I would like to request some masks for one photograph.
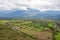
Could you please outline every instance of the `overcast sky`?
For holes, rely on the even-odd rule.
[[[51,10],[55,10],[60,11],[60,0],[0,0],[0,10],[9,10],[18,9],[23,10],[27,10],[27,8],[32,8],[37,9],[42,11]]]

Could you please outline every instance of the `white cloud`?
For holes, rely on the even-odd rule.
[[[0,10],[7,10],[18,9],[27,10],[27,8],[34,8],[42,11],[49,10],[59,10],[60,12],[60,0],[0,0]]]

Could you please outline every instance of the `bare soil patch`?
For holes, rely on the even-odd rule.
[[[53,33],[50,31],[42,31],[38,33],[37,36],[39,40],[53,40]]]

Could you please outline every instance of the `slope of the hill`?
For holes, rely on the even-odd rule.
[[[24,36],[14,31],[8,27],[6,26],[8,25],[4,25],[0,24],[0,40],[32,40],[34,39],[24,37]]]

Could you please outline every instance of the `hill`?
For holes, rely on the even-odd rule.
[[[36,9],[32,9],[28,8],[28,10],[16,10],[4,11],[0,11],[0,19],[8,18],[6,19],[11,18],[26,18],[35,19],[33,18],[38,19],[36,18],[41,19],[39,18],[48,19],[60,19],[60,11],[51,11],[53,10],[45,11],[40,11]]]
[[[15,31],[14,31],[8,27],[6,26],[8,25],[4,25],[0,24],[0,40],[32,40],[34,39],[24,37],[23,35],[18,33]]]

